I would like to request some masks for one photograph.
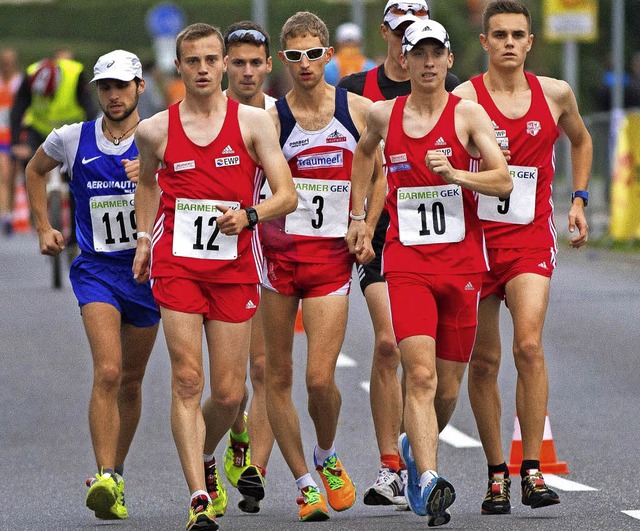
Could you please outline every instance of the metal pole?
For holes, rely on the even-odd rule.
[[[267,4],[268,0],[253,0],[252,5],[252,20],[257,23],[261,25],[262,27],[267,28]]]
[[[571,87],[577,99],[578,97],[578,46],[576,40],[569,40],[564,42],[563,67],[563,77]],[[570,142],[565,135],[563,141],[563,150],[565,183],[567,187],[572,187],[572,168]]]
[[[624,33],[625,29],[624,16],[624,0],[614,0],[612,4],[612,47],[614,74],[614,85],[612,95],[612,109],[622,109],[624,105],[624,86],[623,82],[624,68]]]
[[[364,0],[352,0],[351,5],[351,18],[352,22],[358,26],[362,31],[364,35],[366,32],[366,24],[365,9]]]

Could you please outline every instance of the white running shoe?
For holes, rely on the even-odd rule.
[[[402,502],[396,505],[396,511],[409,511],[411,510],[406,499],[405,495],[408,479],[408,472],[405,468],[399,471],[399,475],[403,484],[403,488],[401,494]]]
[[[365,492],[364,497],[364,503],[367,505],[398,505],[406,503],[403,493],[403,485],[402,480],[398,474],[389,468],[380,468],[376,481],[373,486],[369,487]]]

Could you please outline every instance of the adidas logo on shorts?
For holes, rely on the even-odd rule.
[[[475,289],[472,283],[472,282],[469,281],[466,285],[465,288],[466,291],[474,291]]]
[[[235,153],[233,149],[230,145],[228,145],[223,149],[222,154],[225,155],[231,154]]]
[[[246,309],[255,309],[256,307],[252,300],[249,300],[246,305],[245,308]]]
[[[545,261],[544,261],[539,264],[538,263],[538,267],[542,268],[543,269],[548,270],[548,267]]]

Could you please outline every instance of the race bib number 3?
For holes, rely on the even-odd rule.
[[[328,180],[293,178],[298,197],[298,207],[294,212],[287,215],[285,221],[285,232],[289,234],[333,238],[344,237],[347,231],[350,193],[350,181],[342,180]]]
[[[418,245],[442,243],[452,243],[462,241],[466,235],[462,191],[458,185],[450,184],[437,186],[398,188],[397,193],[397,204],[400,242],[406,245]]]
[[[215,260],[231,260],[237,258],[237,235],[229,236],[220,233],[216,221],[223,213],[216,206],[225,206],[236,210],[241,206],[238,202],[215,200],[205,200],[176,198],[173,245],[172,252],[176,256]]]
[[[513,181],[513,189],[509,197],[505,198],[492,197],[479,194],[478,207],[478,215],[480,219],[497,222],[517,224],[527,224],[532,222],[535,214],[536,194],[538,175],[538,169],[535,167],[507,166]]]
[[[120,195],[98,196],[91,197],[89,203],[92,227],[94,248],[96,252],[111,252],[136,248],[136,224],[134,206],[134,194],[118,194]]]

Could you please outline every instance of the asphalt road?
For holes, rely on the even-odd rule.
[[[164,337],[160,334],[145,378],[142,420],[126,464],[127,498],[131,518],[122,522],[101,522],[84,505],[85,479],[95,471],[86,418],[91,379],[90,356],[75,299],[66,279],[63,290],[51,290],[49,260],[39,255],[35,235],[20,235],[0,240],[0,530],[143,529],[183,529],[186,522],[188,495],[169,428],[169,367]],[[512,488],[513,514],[502,516],[480,516],[480,505],[486,489],[485,463],[465,391],[450,424],[458,431],[440,443],[440,472],[454,484],[458,494],[447,529],[538,530],[640,530],[640,489],[638,485],[639,396],[638,317],[640,313],[640,259],[597,250],[569,251],[564,244],[559,254],[559,267],[553,279],[550,306],[545,332],[545,346],[550,376],[549,418],[558,459],[567,462],[571,473],[560,480],[548,477],[561,495],[561,505],[532,511],[519,503],[519,487]],[[344,398],[336,446],[358,489],[358,503],[347,512],[331,514],[331,521],[316,525],[327,530],[377,530],[427,528],[426,519],[388,507],[372,508],[361,503],[364,490],[374,481],[378,462],[367,391],[372,343],[371,325],[358,287],[352,291],[350,321],[337,378]],[[315,525],[298,523],[294,481],[277,448],[269,465],[267,498],[259,515],[245,515],[236,506],[240,494],[232,490],[227,514],[220,521],[221,530],[292,529]],[[505,350],[501,379],[504,447],[508,454],[513,432],[515,375],[509,350],[510,338],[509,321],[505,313],[503,327]],[[297,401],[308,460],[314,444],[313,429],[307,415],[303,385],[305,338],[300,334],[295,343]]]

